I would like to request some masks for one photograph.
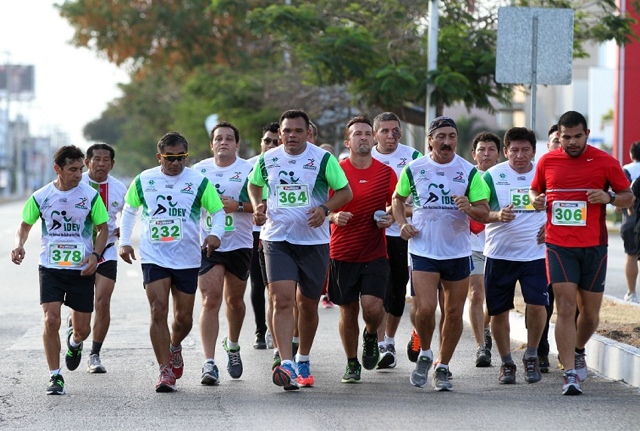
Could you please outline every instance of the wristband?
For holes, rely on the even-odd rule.
[[[92,252],[91,255],[94,255],[97,259],[98,262],[101,258],[101,255],[96,252]]]
[[[328,207],[324,205],[320,205],[319,207],[323,209],[325,213],[325,217],[327,217],[329,215],[330,211]]]

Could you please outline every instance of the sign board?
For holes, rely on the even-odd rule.
[[[498,12],[498,24],[496,66],[496,82],[507,84],[522,84],[567,85],[571,83],[572,73],[573,43],[573,23],[574,13],[573,9],[539,8],[501,7]]]
[[[33,97],[34,93],[34,85],[35,77],[33,65],[0,65],[0,95],[4,96],[8,95],[13,96],[29,96]]]

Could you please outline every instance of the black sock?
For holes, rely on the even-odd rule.
[[[579,354],[584,354],[585,352],[585,348],[580,349],[576,348],[575,347],[575,352]]]
[[[99,355],[102,345],[102,343],[94,341],[92,343],[92,348],[90,353],[91,355],[94,354]]]

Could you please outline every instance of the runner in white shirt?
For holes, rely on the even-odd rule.
[[[199,321],[201,338],[205,359],[202,369],[201,383],[205,385],[217,385],[219,381],[219,372],[215,360],[215,346],[219,331],[219,313],[223,295],[227,309],[228,335],[223,340],[222,344],[228,356],[227,369],[231,377],[235,379],[241,377],[243,370],[240,352],[239,338],[246,311],[244,295],[250,271],[253,240],[252,231],[253,227],[252,208],[247,192],[247,178],[253,167],[248,161],[237,157],[240,136],[237,128],[228,122],[221,122],[214,126],[210,135],[210,147],[214,156],[194,165],[191,169],[204,175],[215,187],[224,206],[225,218],[225,232],[219,248],[208,255],[203,251],[198,283],[202,296],[202,308]],[[211,216],[203,209],[203,221],[202,238],[207,236],[211,228]]]
[[[503,384],[512,384],[516,382],[516,365],[511,356],[509,318],[510,310],[514,308],[514,297],[516,282],[520,285],[524,299],[527,305],[526,324],[528,334],[526,350],[523,357],[525,380],[530,384],[541,380],[538,355],[538,345],[545,325],[548,300],[545,260],[546,247],[538,241],[538,233],[546,221],[546,215],[535,210],[529,198],[529,188],[535,172],[533,161],[536,149],[536,137],[532,130],[522,127],[514,127],[506,132],[504,138],[504,153],[508,160],[488,170],[483,176],[491,191],[489,203],[491,209],[486,230],[486,240],[484,252],[486,257],[485,276],[486,298],[493,334],[501,359],[499,382]]]
[[[198,273],[201,262],[201,249],[205,250],[208,257],[219,245],[224,233],[224,214],[223,205],[214,187],[208,179],[191,169],[185,167],[188,150],[188,141],[177,132],[168,132],[157,144],[157,160],[161,166],[144,171],[136,177],[128,190],[121,224],[120,257],[128,263],[136,259],[131,243],[131,237],[138,209],[142,206],[140,250],[144,286],[152,313],[150,333],[155,355],[160,368],[160,376],[156,388],[156,392],[170,392],[175,390],[176,379],[182,377],[183,363],[181,342],[191,331]],[[201,240],[201,208],[212,214],[211,229],[207,237]],[[167,323],[170,294],[173,300],[173,322],[171,332]]]
[[[110,323],[110,304],[115,285],[117,273],[117,253],[116,242],[120,234],[119,229],[116,224],[116,217],[121,213],[124,206],[124,200],[127,189],[121,182],[109,174],[115,164],[115,150],[105,142],[91,145],[87,150],[85,162],[88,171],[83,174],[82,181],[97,190],[106,207],[109,217],[109,234],[106,247],[99,262],[98,268],[96,272],[95,293],[95,310],[92,334],[92,345],[87,368],[88,373],[105,373],[106,369],[101,361],[100,352],[108,331]]]
[[[24,246],[33,225],[40,219],[42,235],[39,262],[40,300],[44,314],[43,344],[50,375],[46,393],[50,395],[61,395],[65,393],[65,384],[60,365],[60,341],[61,307],[63,303],[72,309],[71,316],[72,326],[66,334],[67,349],[65,360],[67,369],[74,371],[80,363],[83,342],[91,331],[91,315],[94,304],[94,274],[107,241],[108,231],[107,222],[109,218],[104,205],[97,192],[86,184],[81,182],[84,157],[82,150],[74,146],[63,146],[55,153],[53,159],[57,179],[32,194],[25,204],[22,214],[22,221],[16,233],[16,246],[11,252],[12,263],[22,264],[26,252]],[[97,232],[94,243],[93,234],[94,225]]]
[[[413,161],[402,171],[393,200],[393,214],[400,228],[402,237],[409,240],[409,252],[411,256],[412,280],[414,290],[415,324],[421,346],[415,369],[409,379],[414,386],[423,387],[427,384],[427,373],[434,361],[431,345],[435,324],[435,314],[438,301],[438,285],[442,284],[445,316],[442,331],[439,356],[432,382],[435,391],[446,391],[452,388],[448,374],[448,366],[461,335],[463,327],[462,316],[467,293],[471,262],[470,217],[477,221],[483,222],[489,211],[487,200],[489,193],[488,187],[475,167],[455,153],[458,136],[456,123],[450,117],[438,117],[431,122],[428,131],[429,155]],[[413,212],[412,223],[407,223],[405,203],[410,195],[413,200]]]
[[[310,372],[309,356],[318,323],[318,303],[326,277],[329,261],[329,238],[328,215],[330,211],[339,208],[351,199],[352,195],[347,179],[336,158],[329,153],[307,142],[310,118],[303,111],[291,110],[283,113],[280,119],[279,135],[282,145],[269,151],[260,157],[250,177],[249,192],[254,209],[254,220],[257,225],[266,224],[262,234],[269,288],[274,298],[273,334],[280,351],[281,364],[273,369],[272,381],[287,390],[314,385],[314,379]],[[300,343],[295,364],[293,359],[291,342],[294,328],[293,310],[294,304],[299,308],[299,321]],[[264,186],[268,186],[269,193],[266,206],[262,201]],[[336,193],[329,199],[329,189],[333,189]]]
[[[388,279],[387,294],[385,300],[385,319],[380,325],[378,331],[378,344],[380,352],[380,360],[377,367],[380,369],[396,367],[395,335],[405,308],[406,296],[406,287],[409,280],[407,241],[400,237],[399,224],[395,223],[385,230],[387,245],[387,253],[391,272]],[[391,112],[383,112],[374,118],[373,125],[376,145],[372,150],[373,158],[391,167],[398,177],[404,166],[423,155],[415,149],[399,143],[402,136],[402,128],[399,117]],[[406,205],[406,214],[410,221],[412,206]]]
[[[489,316],[485,311],[485,296],[484,275],[485,257],[483,253],[485,242],[484,225],[476,224],[472,222],[472,226],[480,226],[483,230],[478,233],[471,232],[472,258],[473,267],[469,280],[469,318],[476,343],[476,367],[489,367],[491,363],[491,353],[492,341],[489,324],[490,320]],[[482,132],[475,137],[472,144],[472,155],[478,169],[481,174],[497,163],[501,155],[500,150],[501,144],[498,136],[490,132]]]

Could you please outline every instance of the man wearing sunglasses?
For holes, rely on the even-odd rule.
[[[252,209],[247,192],[247,176],[253,167],[248,161],[237,157],[239,142],[239,130],[229,122],[222,122],[214,126],[210,135],[210,147],[214,156],[192,166],[194,170],[202,174],[213,183],[224,205],[225,221],[225,231],[221,247],[209,255],[203,251],[198,283],[202,296],[202,308],[200,316],[200,330],[205,359],[202,369],[201,384],[206,385],[217,385],[219,381],[218,367],[215,363],[215,346],[219,330],[219,313],[223,295],[227,308],[228,334],[221,343],[228,356],[227,370],[232,378],[236,379],[242,377],[243,369],[240,352],[239,338],[246,311],[244,296],[247,280],[249,278],[253,240],[252,231],[253,226]],[[211,228],[209,213],[203,210],[202,236],[206,237]]]
[[[261,155],[249,178],[249,195],[254,208],[254,221],[256,225],[266,224],[261,235],[264,247],[266,270],[270,291],[274,299],[273,331],[281,359],[281,364],[273,368],[271,381],[287,390],[297,389],[301,386],[313,386],[314,379],[310,371],[309,355],[318,325],[318,304],[326,277],[329,260],[329,237],[328,216],[331,210],[339,208],[352,199],[352,193],[345,175],[336,158],[327,152],[307,142],[309,133],[309,118],[305,112],[298,110],[288,110],[281,115],[279,133],[282,145]],[[300,343],[294,363],[291,342],[294,331],[293,306],[298,306]],[[267,204],[262,203],[264,186],[269,190]],[[329,199],[329,189],[335,190],[335,194]]]
[[[121,234],[119,256],[129,264],[136,258],[131,242],[131,236],[139,208],[142,207],[140,249],[144,285],[151,310],[151,322],[150,333],[152,345],[160,368],[160,376],[156,388],[157,392],[175,392],[175,381],[183,375],[183,363],[181,342],[191,331],[193,310],[202,249],[208,258],[219,246],[224,232],[225,216],[222,203],[212,183],[199,173],[185,167],[188,150],[188,141],[177,132],[169,132],[163,136],[157,145],[157,159],[160,166],[146,170],[136,177],[127,191],[121,224]],[[201,242],[200,231],[200,220],[202,207],[211,214],[211,226],[208,236]],[[173,302],[173,323],[170,331],[167,323],[170,294]]]

